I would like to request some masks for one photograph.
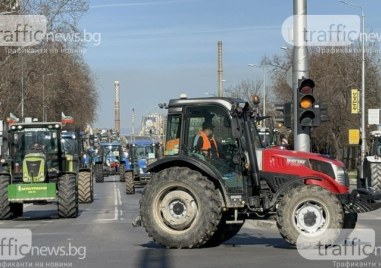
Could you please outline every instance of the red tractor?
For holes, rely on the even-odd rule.
[[[261,144],[256,126],[257,117],[253,109],[244,100],[229,98],[171,99],[168,105],[164,105],[168,110],[165,155],[147,168],[153,176],[146,186],[140,201],[140,216],[136,223],[143,225],[150,236],[158,243],[168,248],[190,248],[220,244],[236,235],[246,220],[255,219],[275,218],[282,238],[295,245],[300,234],[309,237],[314,244],[319,234],[332,229],[354,228],[357,220],[357,213],[367,212],[381,207],[373,193],[365,190],[349,192],[349,180],[347,170],[342,162],[317,154],[273,148],[263,148]],[[205,144],[202,149],[196,147],[196,139],[201,136],[205,139],[206,135],[201,133],[206,125],[213,128],[212,133],[208,132],[209,145],[216,143],[218,153],[207,152]],[[335,239],[334,235],[330,235],[329,239]]]

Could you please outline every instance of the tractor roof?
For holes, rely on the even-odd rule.
[[[247,106],[248,104],[247,102],[241,99],[230,98],[224,97],[209,97],[207,98],[189,98],[171,99],[169,102],[168,108],[180,107],[187,106],[193,106],[198,105],[203,106],[217,104],[224,107],[231,112],[232,108],[239,107],[243,108]]]

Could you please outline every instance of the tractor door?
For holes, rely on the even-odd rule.
[[[230,193],[243,193],[243,175],[242,166],[239,160],[240,158],[239,140],[233,137],[230,114],[222,108],[214,105],[209,106],[191,107],[187,107],[184,125],[184,140],[185,151],[187,155],[198,159],[212,166],[217,170],[225,185]],[[213,127],[213,133],[206,135],[203,127],[210,123]],[[200,143],[204,144],[206,142],[211,147],[209,152],[199,149]]]

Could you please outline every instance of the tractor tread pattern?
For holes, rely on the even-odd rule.
[[[93,195],[92,190],[93,192],[91,172],[79,172],[78,177],[78,199],[79,203],[92,203],[93,201]]]
[[[9,177],[7,176],[2,176],[4,175],[0,176],[0,220],[7,220],[12,218],[11,205],[9,201],[8,200],[8,193]]]
[[[72,174],[66,174],[58,178],[58,213],[61,218],[74,218],[78,216],[78,199],[77,186],[76,175]]]
[[[125,182],[126,190],[126,194],[135,194],[135,183],[133,173],[132,171],[129,171],[125,173]]]
[[[377,192],[381,192],[381,163],[371,163],[370,166],[371,177],[370,180],[371,185],[368,186],[370,186]]]

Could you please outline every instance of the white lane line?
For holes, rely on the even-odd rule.
[[[117,221],[118,219],[119,214],[118,205],[118,194],[119,188],[118,190],[117,186],[115,182],[115,180],[113,177],[113,184],[114,202],[114,218],[102,219],[97,219],[97,221]],[[120,191],[119,193],[119,198],[120,196]]]

